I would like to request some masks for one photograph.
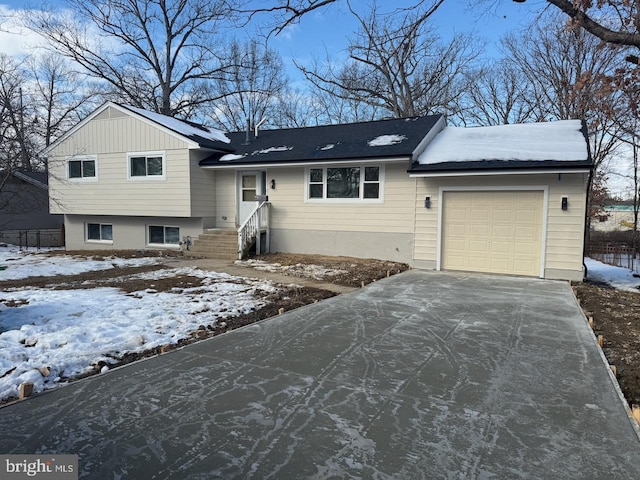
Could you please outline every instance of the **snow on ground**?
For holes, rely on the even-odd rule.
[[[17,246],[11,246],[0,247],[0,267],[6,267],[5,271],[0,269],[0,281],[21,279],[29,277],[42,276],[73,275],[85,272],[111,269],[117,267],[131,267],[161,263],[164,259],[157,257],[135,258],[128,259],[113,257],[105,257],[97,260],[66,255],[47,255],[47,249],[38,250],[34,249],[20,250]]]
[[[112,364],[126,352],[141,352],[165,344],[174,344],[202,325],[222,325],[225,318],[251,312],[265,305],[264,294],[278,290],[271,282],[238,277],[190,268],[160,270],[131,276],[149,282],[148,289],[128,294],[116,288],[99,287],[90,289],[59,290],[36,288],[0,292],[0,401],[17,396],[20,383],[32,382],[36,392],[52,388],[69,377],[93,370],[93,366],[101,361]],[[202,286],[165,292],[154,291],[154,280],[178,275],[189,275],[203,279]],[[94,269],[94,262],[66,258],[76,271]],[[38,371],[44,367],[50,367],[50,375],[45,377]],[[57,262],[66,257],[54,257]]]
[[[588,272],[587,279],[593,281],[605,282],[615,288],[628,291],[639,292],[640,278],[633,277],[633,272],[626,268],[606,264],[589,258],[585,258],[585,262]]]
[[[238,260],[234,263],[240,266],[253,268],[259,271],[264,271],[298,277],[311,278],[317,280],[323,280],[327,278],[347,273],[347,271],[338,269],[329,269],[321,266],[310,264],[298,264],[289,266],[278,263],[270,263],[260,260],[249,259],[245,261]]]

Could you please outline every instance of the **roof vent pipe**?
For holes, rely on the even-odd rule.
[[[249,118],[247,118],[247,126],[245,140],[244,145],[249,145],[250,141],[251,122]]]
[[[258,136],[258,130],[261,125],[267,120],[266,117],[263,117],[256,125],[254,134],[257,139]]]

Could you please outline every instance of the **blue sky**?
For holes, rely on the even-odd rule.
[[[530,0],[525,3],[516,3],[511,0],[488,0],[484,3],[465,0],[446,0],[432,18],[435,27],[444,40],[456,33],[475,33],[487,43],[486,50],[487,57],[494,57],[498,55],[496,48],[501,37],[507,32],[520,29],[523,25],[530,24],[536,13],[541,11],[547,4],[545,0]],[[345,6],[339,4],[310,13],[298,24],[289,28],[271,41],[271,47],[276,49],[289,65],[293,58],[307,64],[313,57],[324,58],[327,51],[331,57],[337,59],[346,54],[347,37],[356,27],[355,21],[348,12]],[[0,51],[12,54],[17,54],[23,51],[30,38],[24,31],[22,35],[8,35],[0,32]],[[39,5],[43,3],[30,0],[0,0],[0,15],[3,7],[11,10],[28,8],[29,5]],[[353,0],[352,3],[357,10],[362,11],[372,2],[368,0]],[[393,0],[393,6],[411,5],[413,0]],[[61,0],[48,0],[53,5],[63,5]],[[469,3],[481,4],[481,6],[469,7]],[[387,0],[378,2],[384,8]],[[269,3],[268,0],[259,0],[261,4]]]

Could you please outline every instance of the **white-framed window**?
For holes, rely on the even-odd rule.
[[[86,237],[87,241],[92,242],[98,242],[113,243],[113,226],[110,224],[90,223],[86,223]]]
[[[135,152],[127,154],[127,165],[128,179],[133,180],[161,180],[166,178],[166,161],[165,152],[160,151],[154,152]]]
[[[179,245],[180,239],[180,231],[179,227],[172,226],[152,225],[148,225],[148,244],[153,245]]]
[[[70,181],[97,181],[98,175],[97,155],[76,155],[67,159],[67,176]]]
[[[384,167],[379,165],[346,165],[342,166],[309,167],[306,172],[306,200],[311,202],[315,201],[334,202],[382,202]]]

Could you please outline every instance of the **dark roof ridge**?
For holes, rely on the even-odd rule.
[[[280,132],[311,129],[315,129],[333,127],[340,127],[361,125],[362,126],[368,124],[379,124],[383,122],[395,122],[416,120],[427,117],[441,117],[443,114],[430,114],[426,115],[417,115],[405,117],[391,117],[382,119],[374,120],[358,121],[342,123],[332,123],[320,125],[312,125],[297,127],[289,127],[281,128],[277,127],[271,128],[263,128],[258,131],[280,131]],[[227,133],[231,134],[236,134],[245,133],[245,130],[236,130]]]

